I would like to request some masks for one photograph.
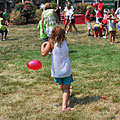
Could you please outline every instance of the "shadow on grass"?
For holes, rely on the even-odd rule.
[[[120,43],[120,41],[116,41],[118,42],[114,42],[116,43]]]
[[[70,98],[69,96],[69,107],[74,108],[75,105],[79,104],[80,105],[84,105],[89,104],[93,102],[95,102],[103,98],[100,96],[87,96],[83,98],[78,98],[74,97],[74,93]],[[62,103],[58,104],[54,105],[57,107],[62,106]]]
[[[93,102],[95,102],[103,98],[100,96],[87,96],[83,98],[77,98],[73,96],[75,95],[72,95],[69,99],[69,106],[73,108],[74,108],[74,106],[78,104],[81,105],[89,104]]]
[[[21,38],[19,37],[17,38],[10,38],[6,40],[8,41],[17,40]]]
[[[75,53],[79,52],[75,50],[71,50],[71,51],[68,52],[70,53]]]

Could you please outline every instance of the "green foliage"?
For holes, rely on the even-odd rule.
[[[42,9],[36,9],[35,17],[35,21],[38,23],[41,18]]]
[[[35,14],[35,9],[36,9],[32,2],[28,1],[25,1],[25,3],[20,3],[16,4],[15,9],[15,11],[20,11],[20,15],[26,18],[26,23],[30,22],[30,21],[34,20]]]
[[[75,7],[75,14],[84,14],[84,16],[87,10],[87,6],[90,4],[84,3],[85,4],[79,3],[81,4],[77,4]],[[96,15],[95,14],[95,12],[93,7],[91,5],[91,10],[90,14]]]
[[[10,13],[10,19],[11,23],[16,24],[20,25],[18,24],[24,24],[26,20],[24,16],[21,16],[20,11],[14,11]]]
[[[51,4],[53,9],[54,8],[56,7],[56,2],[52,1]]]

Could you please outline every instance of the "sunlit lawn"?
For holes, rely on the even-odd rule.
[[[50,56],[43,58],[41,55],[40,48],[42,41],[38,38],[37,33],[36,25],[29,25],[25,26],[17,26],[9,28],[8,39],[7,41],[0,42],[0,120],[120,120],[120,42],[120,31],[116,37],[116,43],[112,45],[109,44],[109,39],[87,37],[86,26],[84,25],[77,25],[79,31],[78,35],[74,33],[74,30],[66,35],[69,48],[69,53],[73,74],[74,81],[73,86],[73,96],[71,97],[69,102],[71,106],[75,108],[75,110],[71,112],[67,112],[63,113],[60,112],[61,108],[61,97],[62,93],[58,85],[53,82],[53,78],[50,77],[50,70],[51,62]],[[43,65],[42,69],[35,71],[28,69],[26,65],[29,61],[35,59],[37,59],[41,61]],[[102,95],[106,97],[106,99],[102,99]]]

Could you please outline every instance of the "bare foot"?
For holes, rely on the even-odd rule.
[[[110,42],[110,44],[113,44],[113,42]]]
[[[74,110],[74,108],[68,107],[66,108],[61,110],[61,112],[72,111]]]

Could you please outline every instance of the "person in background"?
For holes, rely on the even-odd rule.
[[[100,26],[97,22],[95,25],[94,23],[92,30],[93,28],[93,36],[96,37],[100,37]]]
[[[116,43],[115,42],[116,30],[116,26],[117,20],[115,14],[115,9],[111,9],[111,12],[109,13],[107,18],[109,23],[109,29],[110,35],[109,36],[110,44]]]
[[[5,9],[3,13],[3,15],[5,18],[5,22],[8,27],[9,16],[7,12],[7,9]]]
[[[2,40],[3,40],[7,40],[7,35],[8,31],[5,25],[6,24],[4,19],[3,16],[3,12],[0,12],[0,32],[2,36]],[[4,32],[5,34],[5,39],[4,37]],[[3,39],[3,38],[4,38],[4,39]]]
[[[70,29],[70,33],[72,30],[72,25],[74,27],[75,31],[75,33],[78,33],[77,27],[75,26],[75,22],[73,10],[71,8],[70,10],[69,21],[69,25],[67,29],[67,33],[66,31],[67,34]]]
[[[108,19],[107,21],[108,14],[106,12],[106,15],[102,21],[102,27],[104,35],[103,38],[107,38],[108,36],[108,28],[109,30],[108,25]]]
[[[52,9],[52,7],[50,3],[46,3],[44,7],[45,7],[45,9],[42,13],[41,17],[42,23],[42,33],[44,34],[45,33],[44,28],[44,23],[46,26],[46,32],[48,39],[51,35],[52,29],[59,24],[59,19],[54,9]]]
[[[88,36],[92,36],[91,35],[90,33],[91,29],[90,17],[90,13],[91,7],[90,4],[88,7],[87,5],[87,10],[85,14],[85,22],[87,26],[88,32]]]
[[[96,18],[96,20],[97,18],[96,23],[99,23],[99,20],[97,19],[102,18],[103,20],[104,14],[104,3],[103,5],[102,0],[98,0],[99,3],[98,8],[98,12]]]
[[[55,10],[57,15],[59,19],[60,22],[61,20],[60,16],[61,18],[60,14],[60,10],[59,5],[56,5],[56,6]]]
[[[116,18],[120,19],[120,4],[118,8],[115,12]],[[118,30],[120,30],[120,21],[118,21]]]
[[[43,26],[44,28],[44,35],[42,32],[42,20],[40,20],[38,24],[38,27],[37,27],[39,30],[39,36],[43,41],[44,42],[48,41],[48,38],[46,32],[46,26],[45,21]]]
[[[66,30],[67,26],[69,23],[70,11],[70,9],[73,13],[74,11],[74,7],[70,5],[72,4],[69,2],[67,2],[67,5],[64,10],[65,23],[64,28]],[[67,33],[68,32],[66,32],[66,33]]]

